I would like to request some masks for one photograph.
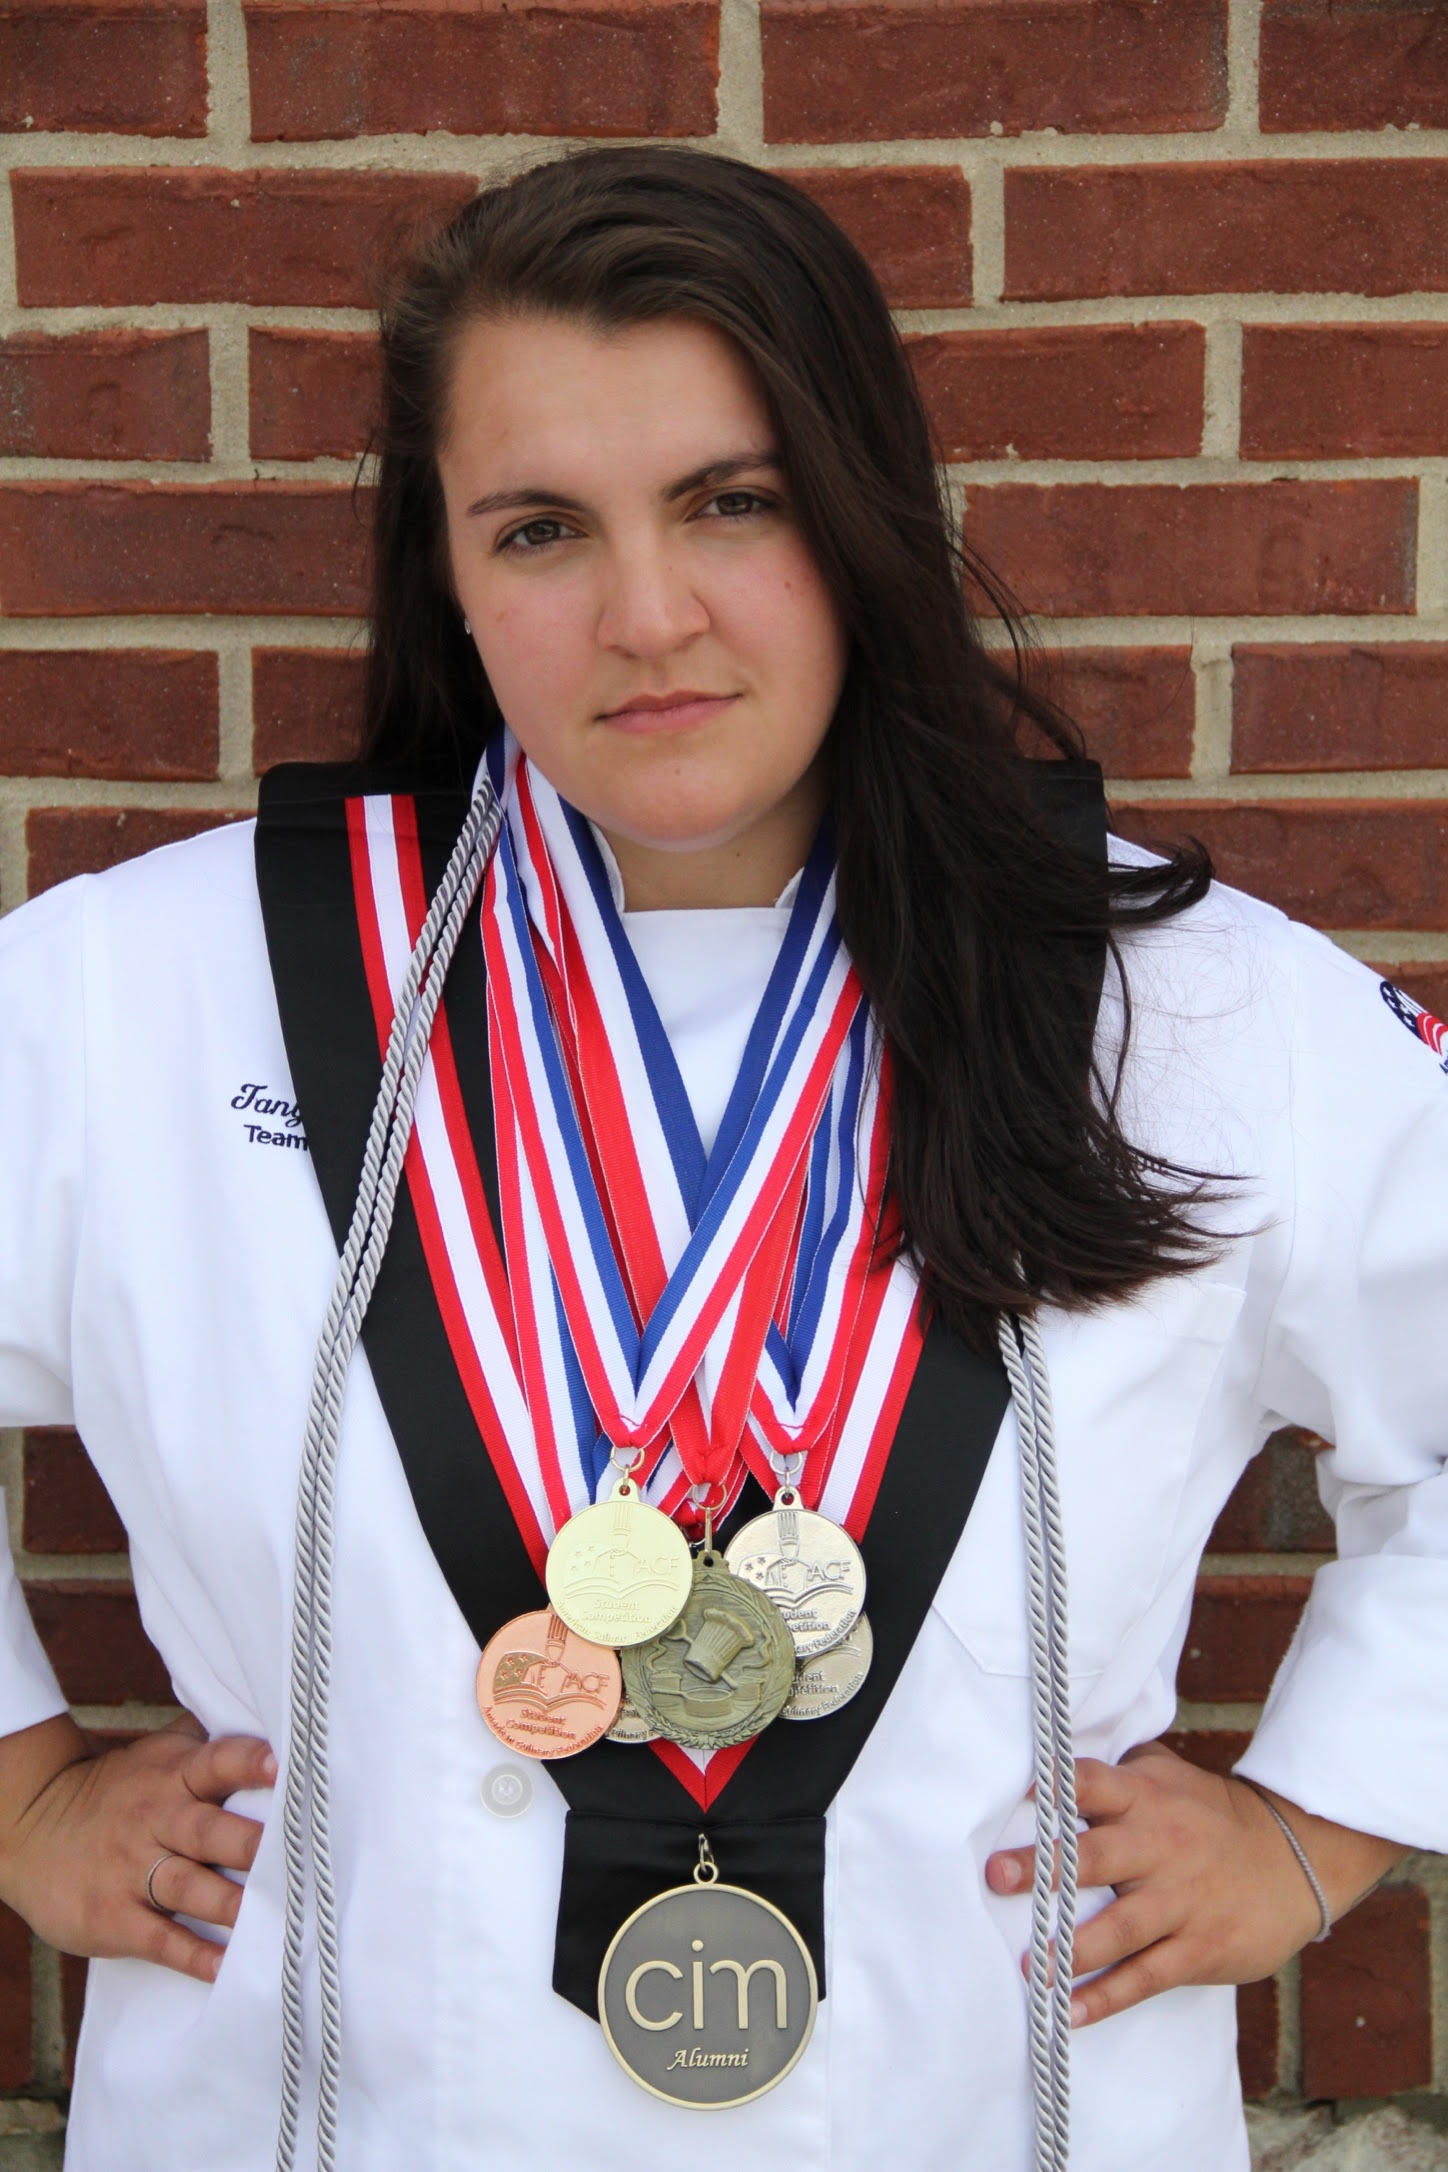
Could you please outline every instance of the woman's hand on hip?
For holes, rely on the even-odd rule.
[[[208,1738],[189,1712],[167,1726],[94,1756],[76,1725],[66,1715],[0,1740],[0,1895],[40,1937],[63,1951],[94,1957],[134,1956],[211,1983],[225,1948],[172,1919],[178,1913],[230,1931],[236,1920],[244,1888],[222,1871],[250,1871],[261,1838],[260,1823],[220,1807],[234,1792],[272,1785],[277,1767],[266,1742],[245,1736]]]
[[[1096,2022],[1179,1984],[1243,1984],[1270,1975],[1319,1932],[1321,1919],[1316,1897],[1265,1802],[1246,1782],[1206,1772],[1154,1741],[1129,1752],[1116,1767],[1086,1758],[1076,1764],[1079,1812],[1090,1828],[1079,1837],[1078,1886],[1114,1888],[1117,1897],[1075,1932],[1075,1976],[1093,1976],[1073,1996],[1073,2022]],[[1394,1843],[1319,1819],[1274,1796],[1313,1865],[1333,1918],[1347,1911],[1407,1850]],[[1032,1884],[1034,1848],[995,1852],[986,1862],[986,1882],[995,1893],[1022,1893]]]

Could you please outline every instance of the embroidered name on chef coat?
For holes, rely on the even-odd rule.
[[[294,1101],[273,1092],[266,1082],[247,1081],[231,1099],[230,1106],[244,1115],[243,1127],[249,1143],[256,1146],[275,1147],[309,1153],[309,1145],[303,1130],[300,1109]]]

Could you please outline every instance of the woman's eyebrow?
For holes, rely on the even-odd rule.
[[[720,484],[741,473],[763,468],[783,469],[782,457],[770,449],[751,449],[706,463],[666,487],[662,494],[664,502],[672,502],[710,484]],[[584,501],[539,485],[526,485],[486,494],[467,506],[467,517],[540,506],[584,514],[592,510]]]

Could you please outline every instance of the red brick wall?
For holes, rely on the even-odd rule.
[[[757,0],[478,0],[0,0],[0,112],[10,187],[0,210],[0,904],[249,807],[257,769],[348,745],[367,540],[351,491],[374,386],[366,308],[373,271],[412,224],[458,203],[528,139],[672,136],[713,142],[797,176],[874,259],[909,339],[974,540],[1036,614],[1058,691],[1083,719],[1130,826],[1206,836],[1226,873],[1317,922],[1441,1008],[1448,1000],[1448,563],[1448,13],[1439,0]],[[1278,1982],[1242,1994],[1248,2091],[1347,2100],[1435,2088],[1429,1961],[1439,1873],[1419,1861]],[[87,1723],[125,1729],[158,1719],[167,1689],[133,1614],[121,1533],[72,1438],[41,1433],[0,1441],[15,1542],[41,1630]],[[1183,1666],[1180,1742],[1222,1764],[1247,1733],[1328,1535],[1313,1502],[1309,1445],[1283,1438],[1249,1476],[1215,1537]],[[0,2136],[55,2129],[81,1976],[0,1919]]]

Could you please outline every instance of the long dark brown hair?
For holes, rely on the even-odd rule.
[[[1120,971],[1119,934],[1170,918],[1203,896],[1211,868],[1194,845],[1155,865],[1111,869],[1063,842],[1039,778],[1082,752],[1075,729],[1028,683],[1009,599],[954,534],[929,425],[883,294],[859,251],[804,193],[766,171],[714,154],[660,146],[574,153],[485,190],[414,256],[385,299],[373,625],[366,699],[366,751],[381,762],[470,769],[500,715],[452,594],[436,456],[459,333],[478,318],[534,312],[565,315],[604,329],[681,315],[717,327],[753,365],[773,419],[797,521],[851,638],[846,680],[828,738],[841,929],[893,1057],[891,1192],[904,1242],[944,1319],[979,1348],[991,1339],[994,1314],[1041,1299],[1080,1308],[1200,1260],[1208,1243],[1190,1218],[1205,1181],[1133,1146],[1117,1120],[1120,1056],[1104,1080],[1082,1053],[1104,946]],[[967,597],[982,596],[1012,634],[1009,650],[984,647]]]

